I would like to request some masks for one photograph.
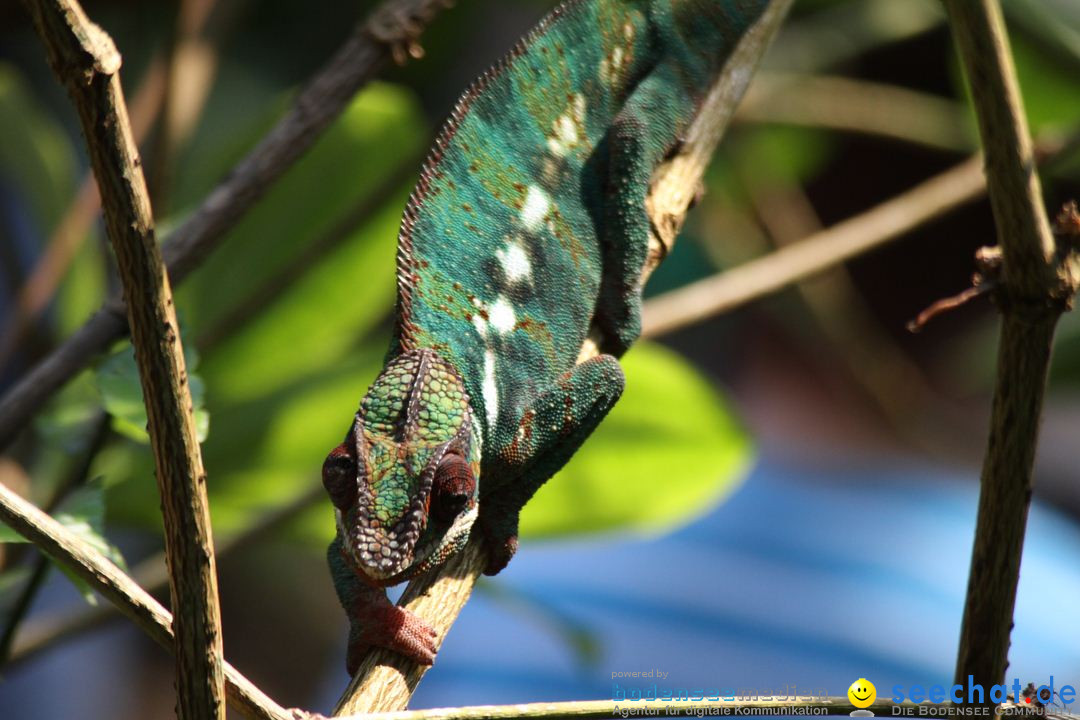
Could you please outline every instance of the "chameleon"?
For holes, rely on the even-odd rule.
[[[765,8],[766,0],[566,0],[540,21],[510,52],[463,93],[436,138],[405,208],[398,238],[394,334],[384,367],[363,398],[343,442],[329,453],[322,468],[323,482],[334,507],[337,533],[326,554],[336,591],[350,621],[346,668],[354,675],[364,652],[373,647],[389,648],[421,664],[432,664],[438,647],[434,631],[421,618],[389,602],[384,589],[437,567],[479,532],[488,551],[487,574],[497,574],[517,551],[519,513],[535,492],[571,458],[620,397],[625,383],[618,359],[641,333],[642,271],[651,227],[644,204],[653,168],[676,151],[709,86],[739,39]],[[598,331],[598,356],[576,362],[592,327]]]

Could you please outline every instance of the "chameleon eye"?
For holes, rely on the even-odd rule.
[[[467,506],[473,498],[476,488],[476,481],[469,464],[461,455],[449,453],[444,456],[436,470],[432,491],[431,514],[436,521],[444,523],[452,522]]]
[[[329,495],[334,506],[340,509],[345,509],[353,503],[357,495],[356,463],[349,454],[346,444],[343,443],[332,450],[324,462],[322,470],[323,484]]]

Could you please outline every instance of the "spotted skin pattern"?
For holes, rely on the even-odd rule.
[[[327,553],[335,585],[351,622],[347,668],[352,674],[363,651],[372,646],[389,647],[423,664],[433,662],[437,639],[424,621],[389,603],[382,589],[437,566],[464,545],[474,527],[483,535],[490,556],[489,575],[501,571],[517,549],[518,513],[538,488],[567,462],[619,398],[625,382],[617,359],[640,334],[641,274],[648,247],[649,222],[644,205],[652,171],[679,143],[715,75],[749,25],[758,18],[767,0],[568,0],[553,11],[500,62],[466,90],[435,142],[405,211],[398,241],[396,329],[386,368],[366,395],[343,444],[333,450],[324,465],[324,482],[337,511],[338,534]],[[600,356],[574,364],[592,325],[601,330]]]

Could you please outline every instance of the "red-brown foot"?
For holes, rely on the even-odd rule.
[[[355,675],[363,656],[374,647],[388,648],[422,665],[432,665],[437,651],[437,636],[435,630],[418,616],[397,606],[389,605],[368,609],[361,621],[352,623],[347,651],[346,666],[350,676]]]

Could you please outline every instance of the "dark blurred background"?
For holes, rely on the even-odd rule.
[[[528,507],[522,551],[507,571],[478,590],[415,698],[415,706],[611,697],[613,672],[661,669],[673,684],[767,689],[793,685],[841,696],[858,676],[874,680],[881,695],[894,684],[947,683],[952,676],[994,368],[997,316],[985,297],[936,319],[915,335],[904,326],[930,303],[970,286],[975,249],[995,242],[989,204],[969,201],[816,279],[637,345],[626,357],[629,392],[595,437]],[[525,0],[462,0],[424,32],[425,59],[383,73],[178,290],[177,300],[204,433],[228,659],[279,703],[326,711],[343,688],[345,623],[323,563],[334,520],[317,478],[322,458],[339,441],[388,344],[394,288],[393,255],[398,220],[422,154],[461,90],[552,6]],[[966,160],[978,143],[941,7],[933,0],[798,0],[709,172],[706,194],[647,291],[650,298],[702,279],[869,210]],[[370,10],[371,3],[198,0],[153,3],[101,0],[84,7],[112,36],[124,56],[123,79],[162,237],[169,234],[287,108],[290,99]],[[4,390],[86,320],[116,285],[74,111],[52,74],[22,6],[5,2],[0,11],[0,386]],[[159,506],[130,346],[122,344],[67,386],[0,459],[0,479],[118,557],[163,600]],[[173,714],[171,658],[9,534],[0,558],[0,718],[165,718]],[[1067,314],[1059,327],[1009,667],[1025,681],[1080,682],[1080,624],[1073,606],[1080,587],[1080,474],[1072,452],[1080,421],[1080,322]],[[1046,159],[1041,172],[1048,212],[1080,194],[1080,6],[1072,0],[1004,0],[1015,57],[1033,134]]]

